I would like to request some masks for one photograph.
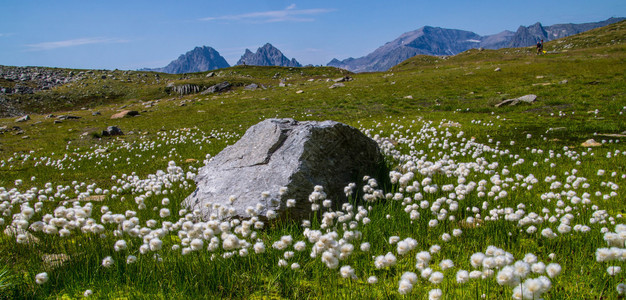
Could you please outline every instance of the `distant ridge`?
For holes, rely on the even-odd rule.
[[[298,67],[303,66],[294,58],[290,60],[284,56],[282,52],[269,43],[266,43],[265,45],[257,49],[257,50],[254,54],[247,48],[244,53],[239,60],[236,65],[243,65],[268,66]]]
[[[416,55],[430,55],[434,56],[453,55],[474,48],[498,49],[508,47],[524,47],[533,45],[540,40],[548,41],[568,36],[621,21],[626,18],[611,18],[604,21],[591,23],[577,24],[560,24],[543,27],[540,22],[527,27],[521,26],[516,32],[504,31],[497,34],[484,36],[468,31],[425,26],[414,31],[405,33],[396,39],[383,45],[368,55],[358,58],[350,58],[342,60],[333,59],[326,65],[345,69],[354,72],[366,72],[385,71],[403,61]]]
[[[212,48],[207,46],[197,47],[180,56],[175,60],[171,62],[166,66],[162,68],[145,69],[141,69],[141,71],[153,71],[174,74],[186,73],[201,72],[223,68],[227,68],[231,66],[226,61],[219,53],[219,52]]]

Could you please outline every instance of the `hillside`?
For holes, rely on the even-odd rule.
[[[626,21],[548,42],[543,55],[536,55],[533,47],[472,50],[445,57],[417,55],[384,72],[356,74],[332,67],[269,67],[244,65],[183,75],[151,72],[2,67],[5,104],[30,114],[30,120],[17,123],[17,116],[0,118],[0,232],[0,298],[136,298],[195,299],[199,298],[354,299],[421,298],[440,295],[446,299],[508,299],[531,295],[536,299],[621,299],[624,266],[617,253],[624,248],[624,189],[626,185],[626,91],[624,87],[624,62],[626,58]],[[365,178],[349,203],[336,212],[324,207],[306,223],[261,218],[202,221],[180,204],[196,188],[194,179],[204,165],[227,146],[236,142],[250,126],[269,118],[293,118],[297,120],[335,120],[353,126],[377,142],[389,169],[388,176]],[[535,102],[495,107],[500,101],[536,94]],[[124,135],[103,136],[108,126],[118,126]],[[134,117],[110,118],[125,110],[137,111]]]

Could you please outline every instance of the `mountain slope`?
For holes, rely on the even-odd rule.
[[[333,59],[327,65],[345,69],[350,71],[357,72],[385,71],[408,58],[421,54],[435,56],[454,55],[473,48],[498,49],[508,47],[524,47],[533,45],[540,39],[547,41],[575,34],[624,20],[624,18],[612,18],[605,21],[592,23],[578,24],[560,24],[543,27],[540,22],[527,27],[521,25],[517,32],[504,31],[497,34],[484,36],[468,31],[425,26],[417,30],[405,33],[396,39],[387,43],[364,57],[341,60]]]
[[[150,69],[142,69],[145,71],[154,71],[175,74],[186,73],[201,72],[218,69],[230,67],[230,66],[222,56],[214,49],[210,47],[204,46],[202,47],[197,47],[190,51],[180,56],[175,60],[171,62],[166,66],[162,68]]]
[[[580,33],[597,28],[602,27],[625,20],[625,18],[611,18],[604,21],[578,24],[557,24],[543,27],[542,24],[538,22],[528,27],[520,26],[519,28],[506,47],[512,48],[532,46],[542,39],[546,42]]]
[[[258,48],[256,52],[254,53],[247,49],[240,59],[236,65],[245,65],[268,66],[298,67],[303,66],[298,62],[294,58],[290,60],[284,56],[282,52],[269,43],[267,43],[262,47]]]

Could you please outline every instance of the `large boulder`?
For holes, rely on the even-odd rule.
[[[309,218],[311,211],[311,203],[309,197],[316,185],[321,185],[327,199],[332,200],[334,207],[338,207],[347,200],[344,188],[351,183],[360,183],[364,175],[377,176],[385,171],[384,159],[377,144],[358,130],[348,125],[332,121],[307,121],[299,122],[292,119],[267,119],[251,127],[237,143],[227,147],[217,155],[205,166],[200,169],[196,178],[197,189],[183,201],[183,205],[192,210],[199,209],[203,219],[231,217],[248,218],[252,207],[263,220],[269,210],[273,210],[280,217],[288,216],[295,219]],[[288,208],[287,200],[295,198],[295,207]],[[317,204],[322,205],[321,200]]]

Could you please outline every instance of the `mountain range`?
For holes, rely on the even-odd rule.
[[[454,55],[473,48],[499,49],[532,46],[542,39],[546,42],[625,20],[626,18],[611,18],[604,21],[579,24],[560,24],[545,26],[538,22],[530,26],[520,26],[516,32],[506,31],[491,35],[482,36],[470,31],[427,26],[403,34],[363,57],[355,58],[348,58],[343,60],[333,59],[326,65],[344,69],[354,72],[366,72],[385,71],[403,61],[416,55],[422,55],[441,56]],[[146,71],[153,71],[178,74],[183,73],[200,72],[230,67],[224,58],[214,49],[203,45],[194,49],[180,56],[165,67],[150,69],[140,69]],[[247,49],[235,65],[281,66],[292,67],[301,67],[300,63],[294,58],[290,60],[279,50],[269,43],[253,52]]]
[[[161,68],[148,68],[140,69],[140,71],[151,71],[168,73],[173,74],[200,72],[230,67],[227,61],[212,47],[204,46],[202,47],[197,47],[186,53],[181,55],[166,66]],[[261,47],[254,53],[247,48],[236,65],[278,66],[295,67],[303,66],[294,59],[289,60],[282,52],[269,43]]]
[[[484,36],[468,31],[425,26],[414,31],[405,33],[396,39],[380,47],[371,53],[359,58],[350,58],[342,60],[333,59],[326,65],[345,69],[354,72],[365,72],[384,71],[413,56],[422,54],[436,56],[454,55],[473,48],[481,48],[494,49],[532,46],[542,39],[546,42],[625,20],[626,18],[611,18],[604,21],[591,23],[577,24],[560,24],[549,26],[542,26],[540,22],[527,27],[521,25],[516,32],[504,31],[497,34]]]

